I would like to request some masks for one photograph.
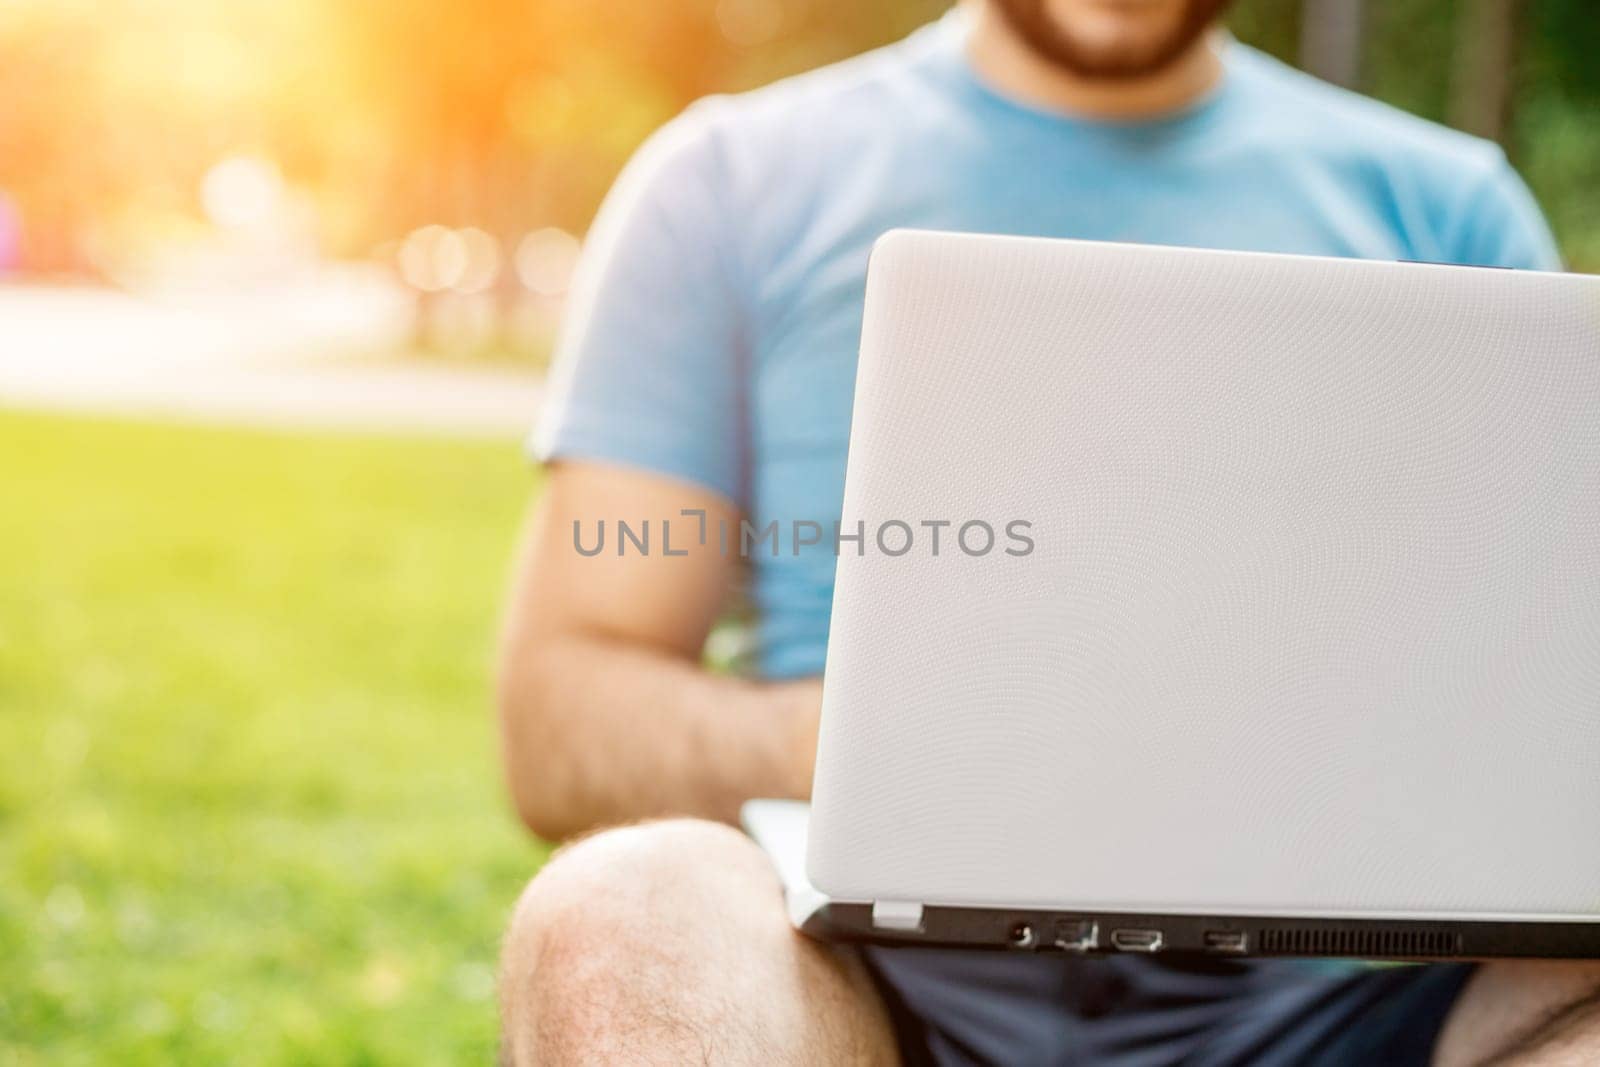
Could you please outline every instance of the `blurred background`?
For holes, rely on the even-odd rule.
[[[493,1054],[495,944],[510,902],[545,853],[514,827],[501,799],[487,680],[495,612],[518,517],[536,483],[515,446],[534,414],[550,341],[587,223],[611,179],[640,139],[700,94],[750,87],[890,41],[943,11],[931,0],[463,0],[452,5],[403,0],[0,0],[0,1064],[489,1062]],[[1600,20],[1590,0],[1245,0],[1230,19],[1236,35],[1325,77],[1501,142],[1538,195],[1574,269],[1600,270]]]

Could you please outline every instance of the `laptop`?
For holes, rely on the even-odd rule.
[[[812,806],[753,801],[744,822],[777,862],[797,927],[822,939],[1041,951],[1387,958],[1600,957],[1600,277],[1043,239],[893,231],[877,242],[870,263],[841,529],[865,535],[840,544]]]

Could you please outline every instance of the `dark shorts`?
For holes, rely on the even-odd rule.
[[[1105,1065],[1112,1067],[1220,1067],[1224,1065],[1342,1067],[1425,1067],[1449,1012],[1471,972],[1471,965],[1385,966],[1294,960],[1176,962],[1128,955],[1098,958],[980,953],[912,948],[865,948],[862,954],[891,1011],[906,1064]]]

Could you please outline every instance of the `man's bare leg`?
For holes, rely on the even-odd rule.
[[[858,961],[797,936],[786,919],[780,889],[766,857],[738,831],[711,822],[672,820],[608,830],[563,848],[529,886],[517,906],[502,956],[501,996],[507,1057],[517,1065],[583,1063],[646,1064],[762,1064],[895,1063],[895,1045],[884,1007]]]
[[[1472,979],[1450,1015],[1435,1056],[1436,1067],[1574,1067],[1600,1064],[1600,962],[1554,962],[1510,961],[1484,965]]]

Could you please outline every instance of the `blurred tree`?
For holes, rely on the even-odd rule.
[[[85,123],[97,114],[98,86],[94,71],[84,71],[79,60],[85,49],[94,50],[98,35],[94,26],[75,28],[28,12],[0,10],[0,99],[6,102],[0,113],[0,188],[14,199],[30,268],[49,272],[81,270],[88,266],[79,236],[86,207],[104,202],[115,185],[98,159],[85,150]],[[53,87],[48,95],[37,92],[39,86]]]
[[[1450,122],[1463,130],[1498,141],[1503,138],[1508,119],[1516,61],[1521,0],[1467,0],[1456,32],[1455,59],[1451,88]]]
[[[1571,265],[1579,269],[1600,270],[1600,144],[1600,22],[1593,0],[1529,0],[1512,112],[1514,120],[1507,133],[1508,148],[1544,205]]]
[[[1303,13],[1300,52],[1301,65],[1309,72],[1338,85],[1354,87],[1359,83],[1362,71],[1364,7],[1363,0],[1305,0]]]

